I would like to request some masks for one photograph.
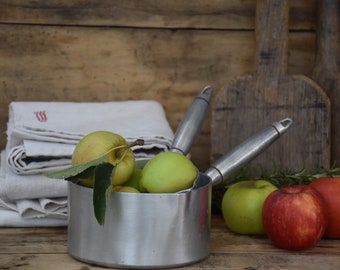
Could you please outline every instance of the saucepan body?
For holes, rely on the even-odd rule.
[[[204,175],[199,178],[200,187],[189,193],[157,194],[151,194],[116,192],[111,192],[106,214],[104,226],[99,225],[94,215],[93,204],[93,189],[81,186],[73,183],[69,183],[69,208],[68,249],[70,254],[74,257],[85,262],[103,266],[125,268],[142,268],[146,269],[159,268],[167,268],[189,264],[204,259],[209,253],[209,232],[211,191],[210,178]],[[170,151],[188,154],[192,144],[197,136],[207,113],[213,90],[211,86],[206,86],[194,100],[177,129]],[[136,167],[143,168],[148,160],[137,160]]]
[[[150,269],[155,268],[170,268],[190,264],[204,259],[209,255],[210,226],[211,179],[202,173],[198,179],[200,187],[187,193],[159,194],[128,193],[122,192],[113,192],[110,197],[104,225],[99,225],[94,216],[92,198],[93,189],[81,186],[73,183],[69,183],[69,206],[68,247],[69,254],[84,262],[110,267]]]

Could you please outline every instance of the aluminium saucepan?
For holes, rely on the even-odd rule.
[[[69,214],[68,237],[68,251],[74,257],[82,261],[104,266],[126,268],[148,268],[167,267],[178,263],[173,263],[173,249],[164,245],[171,245],[171,241],[161,240],[170,233],[168,229],[173,224],[174,220],[181,220],[184,216],[173,216],[173,207],[179,208],[186,204],[183,200],[187,201],[186,196],[181,196],[181,199],[171,199],[174,195],[162,194],[155,195],[147,194],[138,194],[138,198],[130,193],[113,193],[112,192],[104,226],[100,226],[94,218],[92,200],[94,190],[69,182]],[[202,126],[207,113],[213,92],[212,86],[206,86],[195,98],[178,127],[170,151],[178,152],[187,155]],[[168,258],[159,258],[159,247],[170,249]],[[196,258],[189,255],[189,258],[179,258],[180,265]],[[177,243],[185,249],[188,241],[178,239]],[[137,161],[137,166],[143,168],[148,159]],[[168,206],[170,207],[166,220],[163,217]],[[178,236],[187,232],[176,232]],[[153,230],[153,237],[149,237]],[[197,200],[190,199],[192,203]],[[153,242],[151,246],[147,241]],[[157,230],[152,227],[156,226]]]
[[[93,214],[92,195],[93,189],[70,183],[69,200],[68,250],[71,255],[79,260],[93,264],[110,267],[148,269],[176,267],[193,263],[204,259],[209,255],[210,245],[210,210],[212,185],[219,183],[230,173],[244,165],[270,145],[291,126],[291,119],[284,119],[269,126],[259,131],[218,161],[204,173],[200,173],[192,189],[177,193],[161,193],[157,194],[113,192],[110,197],[104,226],[98,224]],[[143,167],[146,161],[141,161],[138,166]]]

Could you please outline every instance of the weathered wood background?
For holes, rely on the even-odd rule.
[[[10,1],[0,0],[0,148],[4,148],[6,143],[6,124],[8,116],[8,104],[12,101],[103,101],[137,99],[153,99],[162,103],[166,111],[171,126],[175,130],[195,95],[208,83],[215,87],[215,95],[234,78],[252,72],[253,67],[255,38],[254,34],[255,10],[256,0],[224,0],[172,1],[130,0],[120,1],[68,0],[34,1],[16,0]],[[315,59],[316,0],[291,1],[290,20],[288,73],[303,74],[307,75],[311,74]],[[202,171],[209,167],[210,137],[210,116],[208,116],[201,133],[192,150],[193,160]]]

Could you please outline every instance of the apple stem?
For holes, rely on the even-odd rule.
[[[144,140],[142,139],[139,139],[135,140],[136,141],[130,143],[128,146],[130,148],[137,145],[141,146],[144,145]]]
[[[123,146],[116,152],[116,156],[118,157],[122,155],[122,157],[122,159],[121,157],[122,160],[125,155],[125,151],[128,149],[138,145],[140,146],[144,145],[144,140],[142,139],[138,139],[128,144]]]

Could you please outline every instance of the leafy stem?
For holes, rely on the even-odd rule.
[[[139,139],[127,145],[121,145],[110,149],[99,157],[90,161],[61,170],[47,173],[44,175],[51,178],[63,179],[74,182],[78,182],[78,178],[86,178],[94,176],[93,197],[94,214],[100,226],[104,224],[106,211],[112,189],[114,176],[116,167],[125,157],[128,149],[134,146],[144,144],[144,140]],[[116,151],[116,155],[118,158],[117,162],[114,164],[107,162],[107,157],[112,151]]]
[[[137,140],[127,145],[122,145],[111,148],[106,152],[99,157],[97,158],[84,163],[72,166],[68,168],[52,172],[45,173],[44,175],[47,177],[51,178],[68,180],[72,180],[76,177],[77,177],[82,173],[87,170],[89,171],[93,171],[95,167],[104,162],[107,160],[107,155],[108,155],[113,151],[115,151],[121,149],[120,151],[124,151],[122,156],[125,156],[126,151],[125,150],[134,146],[139,145],[143,145],[144,141],[140,139],[137,139]],[[123,157],[121,158],[120,158],[116,165],[123,159]]]

